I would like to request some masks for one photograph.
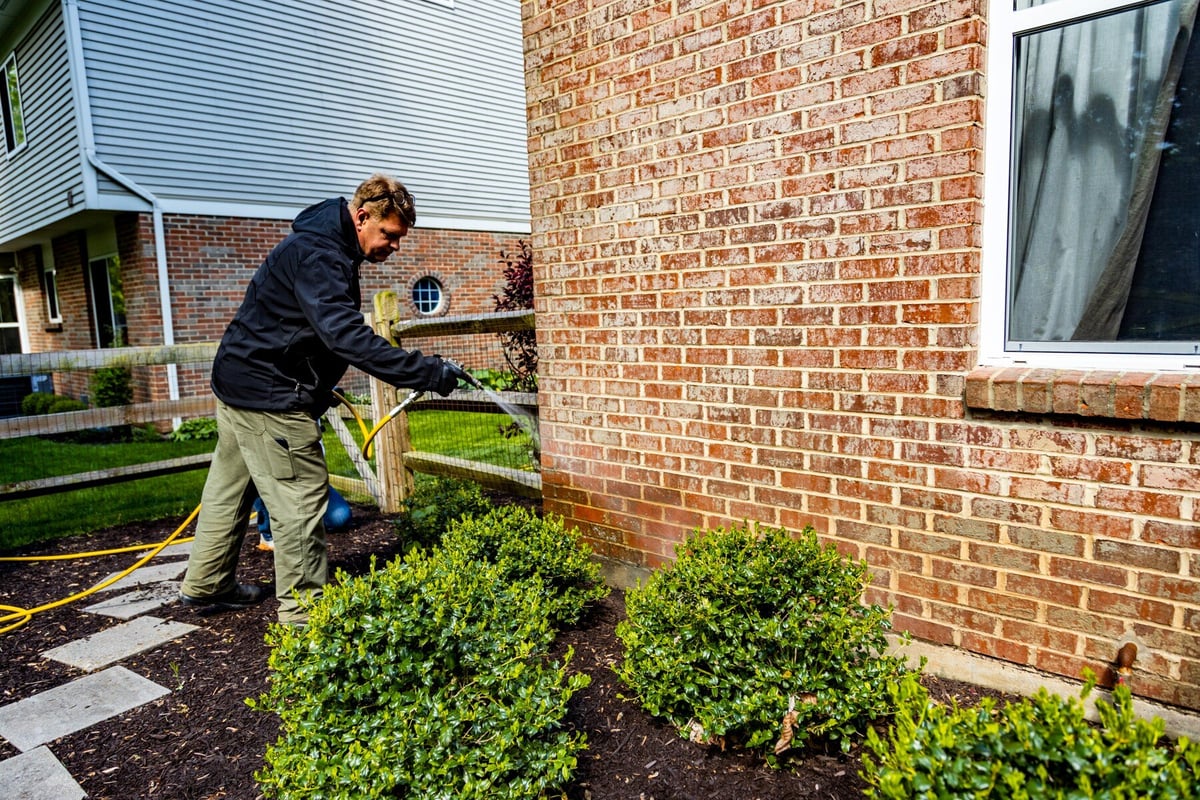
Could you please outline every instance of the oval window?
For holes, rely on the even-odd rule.
[[[443,290],[441,285],[434,277],[426,276],[417,280],[413,286],[412,293],[412,301],[418,312],[422,314],[434,314],[441,308],[443,300]]]

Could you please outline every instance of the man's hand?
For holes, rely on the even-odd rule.
[[[443,359],[441,364],[440,371],[434,383],[434,390],[443,397],[450,395],[457,387],[460,380],[472,383],[471,377],[463,368],[453,361],[448,359]]]

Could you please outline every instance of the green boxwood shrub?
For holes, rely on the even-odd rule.
[[[694,535],[678,547],[674,564],[653,574],[642,587],[626,592],[627,617],[616,630],[626,652],[617,673],[650,714],[664,717],[693,741],[730,743],[761,751],[769,764],[778,765],[777,755],[819,736],[846,750],[871,721],[892,708],[886,687],[906,671],[901,658],[885,655],[890,619],[888,610],[859,602],[867,581],[866,566],[822,545],[811,528],[794,537],[785,530],[742,526]]]
[[[34,393],[23,397],[21,404],[21,411],[23,415],[35,415],[59,413],[84,410],[88,407],[86,403],[67,396],[47,393]]]
[[[563,625],[577,621],[588,603],[604,597],[610,591],[603,581],[598,564],[590,558],[591,550],[580,539],[577,529],[567,530],[562,518],[551,515],[544,518],[521,506],[498,507],[481,516],[465,516],[452,523],[442,540],[442,549],[458,553],[465,560],[482,560],[498,565],[506,581],[535,576],[542,581],[544,598],[552,624]]]
[[[281,716],[281,738],[266,751],[266,765],[256,776],[267,796],[277,798],[439,798],[507,800],[544,797],[572,776],[585,735],[565,730],[562,723],[570,696],[590,681],[585,674],[567,675],[568,652],[561,666],[548,662],[546,650],[553,637],[538,580],[514,581],[493,564],[464,562],[447,553],[415,551],[403,560],[350,581],[343,573],[310,608],[308,626],[299,629],[273,625],[268,635],[270,688],[250,705]]]
[[[891,687],[898,710],[889,731],[883,736],[869,730],[862,777],[868,782],[867,797],[896,799],[962,797],[1023,798],[1108,798],[1112,800],[1200,797],[1200,747],[1183,737],[1173,744],[1163,741],[1164,725],[1161,719],[1143,720],[1134,715],[1129,687],[1121,685],[1114,690],[1111,703],[1097,699],[1098,726],[1086,721],[1084,701],[1094,688],[1094,676],[1089,675],[1079,698],[1062,698],[1042,688],[1034,696],[998,708],[991,698],[982,699],[978,706],[968,708],[931,702],[927,690],[913,677]]]
[[[434,547],[438,545],[451,523],[465,516],[485,514],[494,507],[477,483],[440,476],[417,475],[413,493],[403,502],[401,512],[392,524],[406,549]]]

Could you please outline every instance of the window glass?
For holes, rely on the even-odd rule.
[[[1200,48],[1190,34],[1196,13],[1196,0],[1174,0],[1078,19],[1069,18],[1016,35],[1013,44],[1012,127],[1004,331],[1006,351],[1177,354],[1200,352],[1200,208],[1195,188],[1200,184]]]
[[[52,267],[43,271],[43,284],[47,305],[48,320],[52,322],[62,322],[58,293],[56,269]]]
[[[92,291],[93,309],[95,319],[97,343],[99,347],[120,347],[128,344],[124,299],[119,260],[116,255],[92,260],[89,263],[89,279]]]
[[[412,301],[420,314],[434,314],[440,310],[443,300],[443,292],[441,284],[434,278],[429,275],[416,280],[412,290]]]
[[[5,61],[3,69],[5,88],[0,105],[3,117],[6,150],[10,153],[25,144],[25,128],[15,54]]]
[[[16,354],[22,352],[21,344],[19,312],[17,297],[16,276],[0,274],[0,355],[7,354]]]

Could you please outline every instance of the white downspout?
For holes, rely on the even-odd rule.
[[[86,153],[89,162],[96,169],[152,204],[152,214],[154,231],[160,306],[163,332],[163,344],[172,347],[175,343],[170,294],[163,214],[156,196],[102,161],[91,148],[87,148]],[[167,364],[169,399],[174,400],[179,399],[177,364]]]
[[[79,22],[77,0],[63,0],[64,19],[72,79],[81,137],[81,145],[89,164],[150,204],[152,211],[162,327],[164,346],[174,346],[175,340],[170,294],[163,214],[157,196],[103,162],[95,151],[89,99]],[[177,365],[167,364],[169,400],[178,400],[179,396]]]

